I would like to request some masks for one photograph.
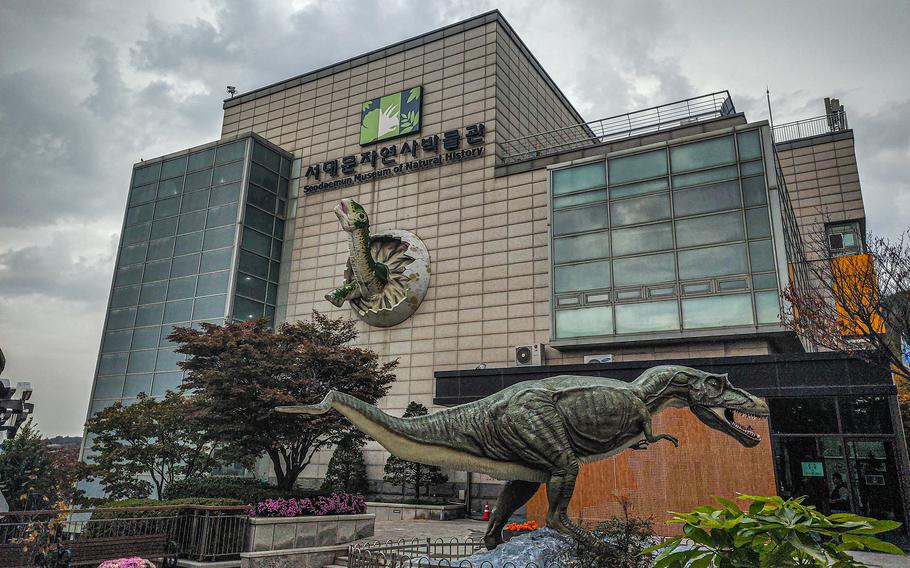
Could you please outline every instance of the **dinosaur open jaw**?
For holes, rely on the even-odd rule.
[[[737,422],[735,418],[738,414],[742,418],[753,421],[763,419],[766,417],[747,412],[723,407],[714,407],[709,409],[725,422],[728,427],[758,443],[761,441],[760,435],[755,432],[751,425],[743,425]]]

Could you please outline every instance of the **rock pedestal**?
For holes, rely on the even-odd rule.
[[[500,545],[493,551],[477,553],[464,559],[470,562],[473,567],[496,568],[511,567],[509,563],[516,568],[524,568],[528,565],[544,568],[552,567],[567,568],[579,566],[577,556],[577,545],[573,539],[547,527],[515,537]],[[455,561],[452,565],[458,567],[460,561]]]

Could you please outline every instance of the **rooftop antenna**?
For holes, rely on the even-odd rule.
[[[237,90],[235,86],[230,86],[229,84],[226,88],[226,89],[231,98],[235,95]]]
[[[774,140],[774,131],[773,116],[772,112],[770,94],[769,88],[766,84],[766,92],[767,104],[769,116],[770,127],[772,139],[772,143]]]

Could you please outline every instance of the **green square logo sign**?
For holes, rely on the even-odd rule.
[[[421,126],[421,113],[422,87],[418,86],[395,93],[376,98],[366,102],[362,105],[361,119],[360,144],[365,145],[409,134],[419,133]]]

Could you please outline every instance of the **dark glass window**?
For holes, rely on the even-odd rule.
[[[239,198],[240,192],[240,183],[232,183],[212,188],[211,193],[210,206],[224,205],[224,204],[236,202]]]
[[[130,227],[126,227],[123,233],[122,241],[122,245],[134,244],[148,240],[150,233],[151,224],[145,222],[144,224],[136,225]]]
[[[188,171],[194,171],[203,168],[212,166],[214,155],[214,149],[208,149],[190,155],[188,162]]]
[[[129,203],[131,205],[137,205],[143,203],[147,203],[155,199],[157,185],[155,184],[138,187],[133,189],[130,196]]]
[[[200,273],[204,273],[209,272],[226,269],[230,267],[232,255],[232,249],[227,248],[218,250],[207,251],[202,254],[202,260],[200,269]]]
[[[158,348],[160,329],[157,325],[152,327],[137,328],[134,332],[132,343],[132,350],[143,349]]]
[[[184,234],[203,230],[205,225],[206,211],[202,210],[180,215],[178,229],[178,234]]]
[[[274,217],[270,214],[262,211],[254,207],[247,206],[244,221],[244,225],[252,227],[267,234],[272,234],[273,230]]]
[[[278,154],[268,149],[260,144],[256,143],[253,149],[253,160],[258,163],[261,164],[274,171],[278,171],[280,166],[281,158]]]
[[[178,277],[191,275],[197,273],[199,268],[200,258],[200,254],[192,254],[184,256],[174,257],[172,266],[171,277]]]
[[[181,211],[185,213],[192,211],[196,211],[201,209],[205,209],[208,205],[209,195],[209,191],[197,191],[199,192],[190,193],[183,196],[183,203]]]
[[[159,174],[161,167],[161,162],[155,164],[143,167],[137,168],[134,171],[133,183],[132,184],[134,187],[158,180]]]
[[[264,304],[240,297],[235,297],[234,304],[233,315],[235,319],[244,320],[252,320],[257,319],[263,316]]]
[[[279,176],[276,174],[254,163],[251,167],[250,172],[250,181],[273,192],[277,192],[278,180]]]
[[[237,293],[254,299],[264,300],[266,292],[266,281],[246,274],[239,274],[236,286]]]
[[[161,324],[164,308],[163,302],[158,304],[146,305],[139,306],[136,318],[136,326],[157,325]]]
[[[160,219],[178,214],[180,207],[180,199],[175,197],[156,202],[155,219]]]
[[[842,422],[845,433],[893,433],[890,411],[886,397],[881,396],[858,396],[854,397],[839,397]]]
[[[224,145],[218,147],[215,162],[217,164],[223,164],[239,160],[243,158],[246,144],[246,140],[242,140],[236,142]]]
[[[159,185],[158,196],[159,199],[175,196],[181,193],[183,189],[183,183],[184,181],[183,176],[162,181]]]
[[[150,238],[155,239],[174,236],[176,233],[178,218],[176,217],[172,217],[170,218],[161,220],[153,223]]]
[[[239,266],[240,270],[264,278],[268,277],[269,267],[269,261],[265,258],[246,251],[240,251]]]
[[[275,209],[276,199],[275,195],[263,189],[253,185],[249,186],[249,193],[247,199],[248,203],[252,204],[268,212],[274,212]]]
[[[187,159],[184,155],[184,157],[177,158],[164,162],[162,167],[161,174],[161,179],[171,178],[177,176],[183,176],[186,170]]]
[[[222,184],[241,180],[244,162],[234,162],[234,163],[217,166],[214,170],[213,185]]]
[[[837,417],[834,398],[818,397],[820,398],[772,398],[768,400],[771,413],[770,419],[773,433],[838,433]]]
[[[127,226],[140,223],[151,221],[154,213],[155,203],[148,203],[146,204],[128,208],[126,224]]]

